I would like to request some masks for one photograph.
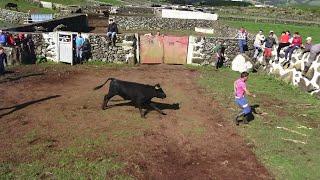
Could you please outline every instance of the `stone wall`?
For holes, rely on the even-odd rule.
[[[90,54],[88,61],[97,60],[106,62],[121,63],[128,63],[132,64],[136,63],[136,49],[137,39],[135,34],[123,34],[119,35],[116,42],[116,46],[111,46],[110,42],[107,38],[105,34],[99,34],[83,33],[83,37],[89,41],[90,47]],[[6,52],[9,57],[9,65],[28,63],[34,63],[36,57],[44,57],[48,59],[53,61],[58,62],[58,32],[52,32],[48,33],[25,33],[26,39],[25,43],[18,46],[12,47],[6,47]],[[12,32],[14,36],[17,33]],[[32,52],[28,51],[32,48]]]
[[[215,21],[203,20],[193,20],[173,19],[157,17],[135,16],[116,16],[115,19],[121,31],[122,30],[163,30],[167,29],[174,30],[195,30],[195,27],[212,28],[216,25]]]
[[[2,19],[6,22],[8,22],[14,24],[21,24],[28,18],[28,14],[26,13],[24,13],[16,11],[9,10],[0,8],[0,19]]]
[[[233,38],[211,37],[200,37],[190,36],[189,39],[188,56],[187,63],[190,64],[195,64],[206,65],[210,64],[214,65],[216,61],[216,59],[214,53],[214,49],[221,40],[226,49],[225,50],[225,61],[224,65],[226,66],[230,66],[231,65],[231,61],[239,52],[238,42],[237,40]],[[249,48],[250,48],[247,54],[251,55],[252,53],[252,44],[250,40],[249,42]]]
[[[116,46],[112,46],[106,35],[102,34],[96,35],[98,34],[89,34],[88,37],[91,46],[91,50],[92,56],[89,60],[100,60],[104,62],[125,63],[133,64],[136,63],[136,48],[137,40],[135,34],[124,34],[118,35],[117,39]]]
[[[145,15],[150,14],[148,15],[154,14],[154,8],[150,7],[133,7],[127,6],[123,6],[118,8],[118,14],[129,15]]]
[[[77,15],[72,15],[65,17],[58,18],[51,20],[41,22],[17,26],[6,29],[4,30],[8,31],[25,32],[32,32],[36,31],[35,26],[39,27],[43,27],[46,31],[51,32],[53,31],[55,27],[62,24],[66,27],[65,30],[70,31],[79,32],[77,31],[88,32],[89,29],[88,24],[88,19],[87,15],[83,14],[75,14]]]

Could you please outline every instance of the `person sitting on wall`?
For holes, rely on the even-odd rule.
[[[304,71],[303,71],[302,75],[305,76],[309,70],[312,64],[316,59],[317,55],[320,54],[320,43],[318,44],[316,44],[311,47],[310,51],[310,55],[308,60],[305,65]]]
[[[264,41],[265,45],[264,54],[264,58],[267,66],[269,65],[269,61],[270,61],[272,55],[272,51],[273,47],[276,43],[276,41],[273,36],[273,31],[270,31],[269,35]]]
[[[118,29],[117,24],[112,20],[114,19],[110,19],[109,24],[107,30],[107,36],[109,39],[109,40],[111,39],[113,45],[115,46],[116,38],[117,33],[118,35]]]
[[[286,64],[290,65],[290,60],[291,62],[292,55],[294,51],[295,50],[300,48],[302,44],[302,38],[299,34],[298,32],[295,32],[293,37],[291,45],[285,50],[285,61],[283,62],[283,66],[287,65]]]
[[[262,45],[265,39],[264,35],[263,34],[263,30],[262,31],[261,29],[255,37],[254,46],[255,50],[253,58],[255,60],[257,59],[259,55],[262,51]]]
[[[7,38],[5,34],[5,33],[2,32],[4,31],[0,30],[0,46],[6,46],[7,42]]]
[[[300,47],[304,49],[303,50],[300,56],[299,55],[299,59],[301,59],[305,53],[310,52],[312,45],[312,38],[310,37],[308,37],[307,36],[305,45],[303,45]]]
[[[77,36],[75,40],[76,48],[76,58],[77,62],[80,62],[80,64],[82,60],[83,46],[85,41],[83,37],[81,36],[81,32],[78,32]]]

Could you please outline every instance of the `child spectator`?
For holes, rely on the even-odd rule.
[[[4,52],[4,48],[2,47],[0,47],[0,75],[3,75],[5,73],[5,69],[4,62],[7,66],[7,56]]]
[[[261,29],[255,37],[254,46],[255,50],[254,54],[253,59],[256,60],[260,53],[261,51],[262,53],[262,45],[265,39],[264,34],[263,36],[263,32]]]
[[[236,103],[242,110],[242,112],[238,115],[236,116],[235,121],[236,125],[239,125],[239,118],[241,117],[245,117],[244,119],[244,123],[247,124],[248,124],[248,120],[250,119],[250,115],[252,118],[252,112],[245,95],[250,95],[248,96],[257,97],[253,94],[248,91],[246,83],[247,82],[249,74],[248,72],[242,72],[240,78],[234,82],[235,104]]]
[[[266,64],[268,64],[270,59],[271,59],[272,53],[273,45],[277,44],[276,43],[275,39],[273,37],[273,32],[270,32],[269,36],[266,38],[264,42],[265,42],[264,59],[265,57]]]
[[[289,41],[290,37],[289,38],[289,33],[283,31],[280,37],[280,41],[277,51],[277,58],[276,63],[280,62],[279,61],[279,58],[281,49],[290,45]]]
[[[294,51],[295,50],[300,48],[302,44],[302,38],[297,31],[296,33],[295,31],[291,45],[286,49],[285,54],[285,62],[283,63],[284,65],[288,63],[289,63],[290,66],[291,57],[292,59],[292,54]]]

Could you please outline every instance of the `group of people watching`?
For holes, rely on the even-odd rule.
[[[7,64],[7,55],[4,50],[5,50],[4,47],[12,47],[13,51],[12,52],[13,60],[18,62],[12,62],[15,63],[21,63],[21,58],[23,50],[24,51],[29,53],[27,54],[35,54],[29,51],[33,51],[33,44],[32,39],[31,41],[29,37],[28,39],[23,33],[15,34],[14,35],[8,32],[3,32],[1,29],[0,31],[0,75],[4,74],[5,70],[5,68],[4,64],[8,65]]]
[[[284,66],[288,65],[289,66],[292,60],[292,55],[294,51],[298,49],[303,49],[302,53],[299,58],[302,58],[303,54],[310,52],[310,55],[308,61],[305,65],[305,68],[303,74],[305,75],[308,71],[313,61],[315,61],[316,57],[320,52],[320,44],[313,44],[311,37],[306,38],[306,42],[304,45],[302,42],[302,36],[297,32],[293,33],[293,35],[288,31],[283,31],[278,39],[277,35],[271,30],[266,38],[262,30],[260,30],[255,37],[254,42],[254,52],[253,59],[256,60],[262,51],[264,58],[267,65],[272,55],[272,51],[277,45],[277,56],[275,60],[276,63],[279,63],[280,52],[283,48],[287,48],[283,51],[285,52],[284,60],[281,65]],[[248,33],[244,28],[240,28],[240,29],[236,37],[238,40],[239,45],[240,53],[244,53],[248,48],[247,44],[248,40]]]

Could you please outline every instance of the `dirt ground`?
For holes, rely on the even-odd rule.
[[[259,163],[252,151],[250,145],[246,144],[243,138],[238,135],[232,121],[223,117],[230,112],[222,107],[210,97],[206,91],[197,85],[197,80],[201,73],[180,66],[156,65],[150,66],[145,65],[136,67],[108,68],[80,66],[45,67],[33,66],[13,68],[14,73],[8,74],[0,79],[0,140],[0,162],[5,163],[20,164],[39,160],[44,161],[48,160],[48,166],[59,166],[56,162],[49,157],[48,152],[60,152],[80,139],[91,138],[108,142],[83,155],[89,160],[94,161],[104,155],[113,156],[117,161],[125,162],[124,173],[140,179],[272,179],[272,175]],[[105,81],[109,77],[149,84],[160,83],[167,95],[165,100],[153,99],[168,115],[161,115],[155,111],[148,112],[146,119],[141,119],[137,109],[122,102],[120,98],[115,98],[109,103],[116,106],[106,110],[101,110],[102,99],[109,86],[93,92],[94,87]],[[46,151],[34,156],[29,147],[49,142]]]

